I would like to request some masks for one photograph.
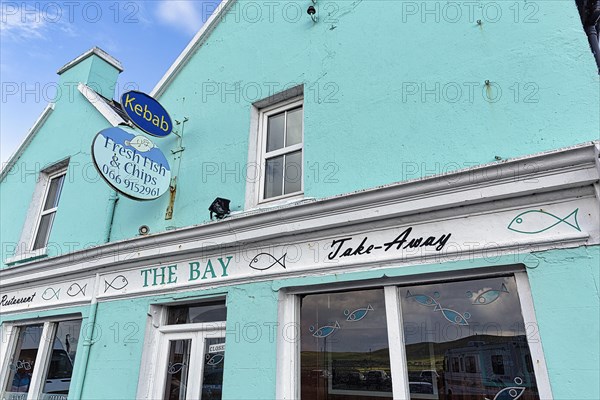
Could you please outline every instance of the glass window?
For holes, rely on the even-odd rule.
[[[530,354],[514,276],[503,277],[431,284],[400,288],[400,293],[411,398],[478,400],[500,398],[518,398],[522,400],[539,399],[535,376],[526,361]],[[449,359],[451,368],[445,370],[443,366]],[[430,393],[426,398],[423,393]]]
[[[303,114],[302,99],[263,113],[263,123],[265,132],[262,133],[264,142],[260,157],[264,170],[262,178],[262,187],[261,200],[273,199],[301,193],[303,172],[302,159],[303,124]]]
[[[35,398],[57,400],[66,400],[69,392],[81,327],[81,320],[72,320],[16,327],[17,340],[14,348],[11,352],[8,379],[3,392],[0,398],[8,400],[24,400],[28,398]],[[30,385],[34,377],[44,382],[40,393],[38,388],[33,394],[34,389]],[[36,359],[39,351],[46,356],[36,364]],[[54,332],[54,336],[50,339],[50,332]]]
[[[301,316],[301,398],[306,399],[379,399],[392,398],[392,384],[390,370],[390,359],[383,289],[348,292],[310,295],[302,297]]]
[[[220,400],[222,396],[223,372],[224,368],[225,348],[225,338],[206,338],[205,340],[203,376],[202,383],[202,400]]]
[[[227,311],[225,301],[203,303],[169,307],[167,321],[167,325],[214,322],[226,321]]]
[[[186,340],[175,340],[169,341],[169,349],[167,373],[167,377],[163,399],[168,400],[182,400],[186,398],[188,376],[190,361],[190,356],[192,340],[188,339]]]
[[[33,245],[32,250],[35,250],[43,248],[47,245],[57,209],[65,178],[67,172],[63,171],[50,178],[46,192],[43,208],[41,211]]]

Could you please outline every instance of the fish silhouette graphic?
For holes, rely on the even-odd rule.
[[[439,305],[435,299],[430,296],[422,294],[418,294],[414,295],[409,291],[408,290],[405,297],[408,298],[412,298],[420,304],[426,306],[431,307],[435,307]]]
[[[522,396],[526,389],[525,387],[519,387],[513,386],[515,387],[508,387],[501,390],[496,394],[493,400],[516,400],[520,398]]]
[[[109,283],[105,278],[105,288],[104,293],[106,293],[107,292],[109,288],[116,290],[120,290],[124,288],[128,285],[128,280],[122,275],[118,275]]]
[[[167,371],[170,374],[174,374],[182,370],[183,368],[186,364],[184,363],[173,363],[175,364],[170,364]]]
[[[502,293],[508,293],[508,291],[504,283],[503,283],[500,289],[498,290],[491,289],[483,292],[474,299],[472,303],[474,305],[486,305],[491,303],[495,301],[499,298]]]
[[[325,338],[333,334],[336,330],[341,328],[338,322],[336,320],[334,325],[325,326],[315,329],[316,328],[312,325],[309,329],[310,332],[312,332],[314,337],[321,338]]]
[[[469,325],[467,321],[471,314],[467,313],[463,315],[458,312],[454,310],[444,308],[438,304],[434,309],[434,311],[440,311],[444,317],[446,319],[453,324],[458,325],[464,326]]]
[[[50,300],[54,298],[59,299],[60,289],[56,290],[53,288],[49,287],[47,288],[46,288],[42,295],[42,298],[45,300]]]
[[[540,210],[532,210],[524,212],[518,215],[512,220],[508,226],[508,229],[519,233],[528,234],[535,234],[543,232],[552,228],[560,224],[565,224],[581,232],[577,219],[579,209],[576,209],[563,219],[553,214]]]
[[[87,286],[87,284],[82,287],[77,283],[73,283],[67,290],[67,294],[71,297],[75,297],[79,294],[83,294],[85,297],[85,293]]]
[[[368,312],[374,310],[372,306],[370,304],[365,308],[360,308],[355,310],[351,312],[348,310],[344,310],[344,315],[348,316],[346,320],[352,322],[356,322],[361,320],[365,318]]]
[[[222,354],[216,354],[211,357],[210,357],[206,363],[206,364],[211,366],[215,366],[221,363],[224,359],[224,355]],[[209,357],[208,355],[207,358]]]
[[[153,142],[144,136],[143,135],[139,135],[134,137],[131,141],[126,141],[123,143],[127,146],[133,147],[135,149],[140,152],[145,152],[149,151],[156,146]]]
[[[284,269],[286,268],[285,264],[285,260],[287,253],[282,256],[282,257],[278,259],[267,253],[260,253],[253,258],[249,265],[253,269],[262,271],[267,270],[277,264],[281,265]]]

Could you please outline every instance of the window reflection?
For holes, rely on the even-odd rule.
[[[301,315],[301,396],[304,399],[353,399],[358,398],[362,400],[391,398],[392,387],[387,329],[383,289],[312,295],[302,298]]]
[[[535,379],[515,282],[513,276],[416,286],[400,289],[411,399],[434,399],[475,400],[500,398],[530,400],[539,398]]]
[[[30,388],[31,380],[36,368],[35,362],[41,339],[43,328],[43,324],[38,324],[19,328],[19,336],[16,349],[9,365],[10,372],[6,387],[6,390],[3,397],[9,400],[25,399]]]
[[[205,341],[205,357],[203,370],[202,387],[202,400],[221,400],[223,379],[225,348],[225,338],[207,338]]]
[[[43,391],[44,399],[59,400],[66,400],[69,392],[77,348],[81,327],[81,320],[73,321],[61,321],[57,325],[51,357],[47,371]]]
[[[225,301],[220,301],[218,302],[203,303],[169,307],[168,313],[167,324],[170,325],[196,323],[216,322],[225,321],[227,312]]]

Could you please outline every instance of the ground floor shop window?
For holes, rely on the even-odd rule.
[[[503,276],[463,278],[459,280],[430,281],[424,284],[397,284],[380,288],[299,295],[300,337],[299,355],[300,381],[299,393],[302,399],[365,400],[398,397],[438,400],[536,400],[543,397],[538,387],[541,375],[546,398],[551,396],[535,324],[525,324],[532,319],[533,307],[519,296],[530,297],[529,288],[520,291],[517,281],[526,282],[525,272]]]
[[[70,389],[73,370],[81,328],[81,320],[64,321],[40,323],[18,326],[12,326],[4,331],[10,331],[7,338],[9,345],[7,352],[9,359],[4,365],[8,366],[5,371],[1,372],[3,392],[2,399],[11,400],[19,400],[28,398],[60,400],[66,400]]]

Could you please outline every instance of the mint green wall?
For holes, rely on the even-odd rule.
[[[204,222],[208,217],[207,207],[217,195],[232,200],[231,209],[240,211],[244,205],[251,111],[251,103],[269,95],[268,85],[275,85],[280,92],[285,85],[305,83],[305,196],[318,198],[494,161],[496,156],[506,159],[598,139],[599,101],[598,74],[573,1],[524,3],[520,2],[494,2],[493,7],[501,7],[502,17],[495,23],[495,8],[476,9],[472,22],[465,4],[462,18],[455,24],[445,2],[333,1],[321,6],[336,15],[327,17],[324,9],[319,12],[320,22],[313,24],[302,6],[300,22],[295,22],[294,7],[288,7],[288,22],[282,16],[283,4],[274,9],[272,21],[265,6],[260,23],[252,23],[258,3],[238,3],[167,88],[159,100],[176,120],[190,117],[185,125],[182,160],[173,220],[163,221],[169,196],[147,203],[126,200],[119,202],[113,240],[131,237],[143,223],[150,226],[152,232]],[[432,95],[408,95],[403,89],[424,85],[432,89],[439,82],[439,101]],[[486,79],[491,82],[490,97],[499,85],[503,95],[494,103],[484,100]],[[159,146],[168,152],[177,147],[175,137],[157,140]],[[437,23],[435,15],[420,15],[425,3],[430,11],[438,4],[441,18]],[[462,97],[456,103],[451,88],[457,85],[463,89]],[[472,102],[466,85],[477,83]],[[419,8],[417,15],[409,15],[412,5]],[[214,175],[207,173],[207,168],[219,170]],[[479,17],[484,21],[480,27],[475,22]]]

